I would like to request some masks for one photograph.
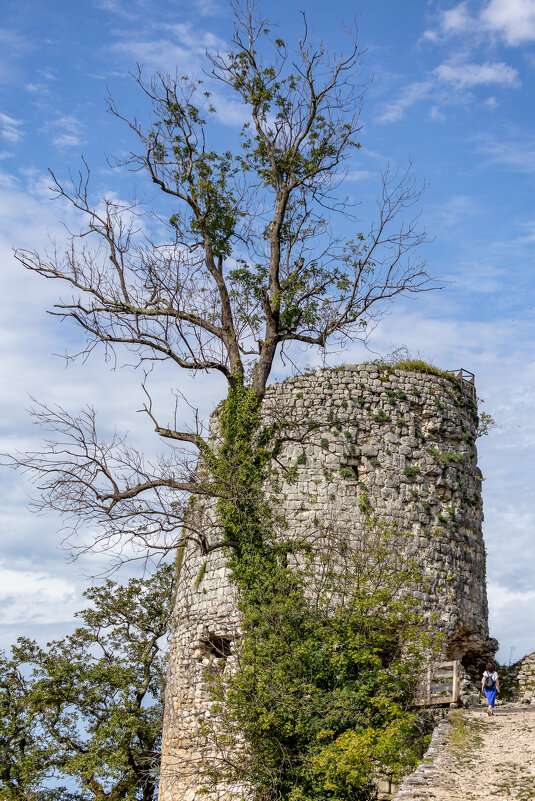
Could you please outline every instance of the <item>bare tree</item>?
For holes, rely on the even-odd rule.
[[[148,85],[139,70],[135,78],[153,109],[149,123],[123,116],[111,97],[108,108],[131,128],[138,145],[126,162],[132,169],[144,171],[175,206],[169,221],[138,203],[127,205],[107,198],[96,207],[90,202],[88,165],[68,187],[52,174],[54,193],[72,204],[86,221],[82,231],[71,234],[67,250],[43,254],[19,250],[16,257],[27,268],[46,278],[59,279],[69,292],[50,312],[73,320],[87,335],[83,356],[100,343],[113,350],[121,345],[138,355],[139,365],[167,359],[186,371],[219,371],[232,387],[246,382],[262,400],[276,355],[298,345],[327,349],[365,338],[367,329],[395,296],[430,288],[424,265],[412,253],[423,240],[413,209],[421,194],[411,174],[383,173],[374,222],[362,233],[355,206],[340,194],[346,161],[357,148],[364,87],[356,81],[361,56],[354,29],[348,54],[328,54],[322,44],[313,45],[303,17],[303,35],[293,53],[281,38],[274,38],[254,2],[244,10],[236,5],[234,34],[226,53],[207,53],[207,81],[158,73]],[[40,408],[36,417],[57,432],[44,453],[17,455],[14,463],[34,474],[43,494],[42,505],[103,525],[102,544],[122,542],[125,535],[146,546],[170,547],[176,544],[189,493],[210,493],[210,487],[195,474],[195,452],[210,447],[201,434],[158,423],[148,394],[144,409],[172,450],[158,462],[149,463],[119,437],[107,445],[99,442],[91,409],[74,418],[60,409]],[[235,151],[213,148],[214,96],[205,87],[236,97],[248,114]],[[348,240],[333,232],[337,218],[354,231]],[[205,551],[215,545],[198,540]]]

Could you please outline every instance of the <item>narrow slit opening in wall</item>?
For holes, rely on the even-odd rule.
[[[230,638],[226,637],[211,635],[204,642],[205,648],[208,654],[217,658],[226,658],[230,656],[232,642]]]

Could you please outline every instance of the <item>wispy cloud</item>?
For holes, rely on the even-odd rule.
[[[357,182],[364,181],[377,178],[378,174],[376,171],[369,170],[363,169],[351,169],[344,178],[344,180],[349,181]]]
[[[101,10],[122,18],[131,21],[138,19],[138,10],[135,6],[135,4],[123,2],[120,0],[98,0],[94,5]]]
[[[23,36],[12,30],[4,28],[0,28],[0,84],[12,84],[20,78],[21,68],[21,61],[28,51],[32,49],[32,45]]]
[[[81,122],[73,115],[64,115],[47,121],[43,129],[52,134],[52,142],[57,148],[79,146],[82,141],[81,137],[83,129]]]
[[[484,101],[483,105],[490,110],[493,111],[499,106],[497,99],[493,96],[491,96]]]
[[[531,175],[535,173],[535,136],[523,134],[507,136],[506,135],[488,135],[478,137],[476,141],[479,150],[487,159],[488,163],[498,164],[513,171]]]
[[[217,122],[233,127],[242,125],[250,119],[250,110],[235,96],[222,93],[221,84],[207,77],[202,71],[206,66],[205,59],[206,51],[226,50],[227,44],[210,30],[200,30],[190,23],[169,23],[156,26],[162,36],[142,39],[130,36],[117,41],[113,47],[114,53],[120,61],[130,66],[134,63],[139,63],[145,75],[157,71],[164,73],[202,77],[205,89],[211,91],[210,102],[217,110]],[[201,109],[206,101],[204,97],[198,98]]]
[[[517,237],[515,241],[520,244],[531,244],[535,243],[535,220],[522,223],[521,227],[525,232],[518,237]]]
[[[38,96],[40,100],[43,96],[51,94],[50,88],[43,82],[28,82],[25,87],[26,91],[37,96]]]
[[[443,63],[434,70],[439,81],[454,85],[458,89],[462,90],[476,86],[488,84],[493,84],[501,86],[514,86],[519,84],[518,71],[503,62],[486,62],[482,64],[470,63]]]
[[[378,122],[391,123],[403,118],[408,110],[415,104],[431,98],[434,104],[430,113],[432,119],[439,120],[444,118],[440,110],[442,106],[467,103],[471,97],[470,90],[482,86],[515,87],[521,85],[517,70],[503,62],[485,62],[481,64],[462,61],[457,57],[439,65],[422,81],[414,82],[403,89],[398,98],[382,107],[377,118]],[[498,102],[493,98],[489,108],[494,108]],[[487,105],[489,101],[482,101]]]
[[[214,0],[195,0],[196,9],[203,17],[210,16],[217,14],[221,12],[221,5]]]
[[[376,120],[381,123],[389,123],[397,121],[403,118],[407,110],[416,103],[428,98],[431,94],[433,89],[433,83],[430,79],[425,81],[412,83],[403,89],[398,99],[383,106]]]
[[[154,10],[152,0],[95,0],[95,6],[101,10],[110,14],[129,21],[143,21],[145,28],[150,27],[158,27],[158,23],[154,22],[153,14]],[[189,10],[193,16],[209,17],[221,13],[222,9],[226,10],[227,4],[222,4],[214,0],[190,0],[185,6],[189,6]],[[181,9],[181,16],[184,16],[184,10]]]
[[[160,34],[149,38],[141,38],[131,35],[123,38],[114,45],[113,50],[119,57],[124,57],[129,65],[136,62],[146,69],[152,71],[157,70],[173,72],[177,69],[183,73],[190,75],[199,70],[206,50],[220,49],[226,46],[224,41],[208,30],[199,30],[186,22],[179,24],[167,24],[158,26]]]
[[[448,199],[444,198],[438,206],[428,208],[427,215],[427,219],[433,224],[433,231],[436,226],[449,229],[458,227],[462,222],[475,214],[480,213],[481,210],[476,200],[471,195],[456,195]]]
[[[441,122],[446,119],[446,115],[439,110],[438,106],[433,106],[430,111],[429,114],[430,119],[437,122]]]
[[[57,71],[52,68],[43,68],[38,70],[38,72],[45,80],[50,81],[58,81]]]
[[[22,130],[22,121],[1,112],[0,113],[0,135],[7,141],[13,144],[15,144],[22,140],[24,134]]]

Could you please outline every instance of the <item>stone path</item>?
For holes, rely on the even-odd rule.
[[[405,781],[401,789],[395,797],[396,801],[509,801],[528,801],[535,798],[535,705],[508,704],[497,707],[493,717],[489,718],[484,708],[452,712],[449,721],[443,721],[435,732],[431,746],[425,760],[414,774]]]

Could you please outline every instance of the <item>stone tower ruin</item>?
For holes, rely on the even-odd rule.
[[[403,367],[381,368],[374,364],[352,365],[291,378],[268,389],[262,407],[263,421],[283,418],[293,431],[278,459],[287,467],[295,467],[292,481],[281,480],[276,499],[289,527],[285,535],[321,541],[326,524],[337,527],[349,543],[358,541],[363,529],[363,514],[357,500],[364,490],[377,516],[409,534],[399,546],[424,569],[428,587],[419,593],[422,613],[444,633],[444,659],[460,659],[468,669],[495,649],[489,637],[482,521],[481,478],[475,445],[478,421],[473,385],[417,368],[416,362]],[[160,801],[223,801],[247,797],[242,788],[228,787],[206,793],[200,767],[219,757],[201,733],[203,723],[212,713],[205,677],[207,668],[232,669],[232,651],[240,632],[234,587],[230,584],[224,551],[216,550],[205,557],[190,543],[182,551],[169,667],[163,738]],[[208,540],[217,527],[209,503],[202,522]]]

